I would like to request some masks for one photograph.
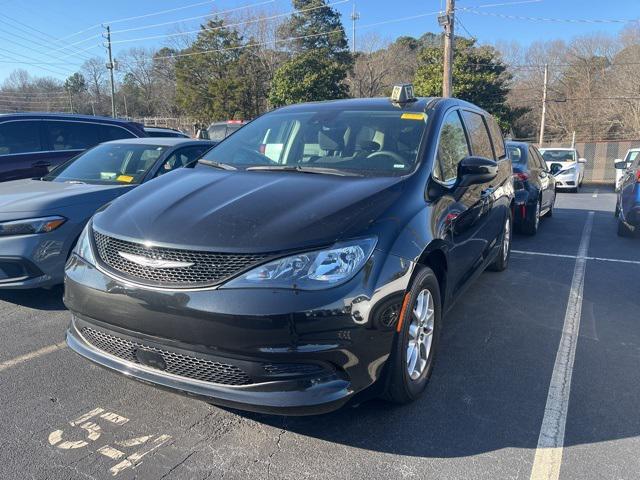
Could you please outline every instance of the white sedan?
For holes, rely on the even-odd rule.
[[[551,172],[556,177],[556,190],[567,189],[574,192],[578,192],[579,188],[583,183],[585,170],[586,159],[581,157],[575,148],[541,148],[539,150]]]

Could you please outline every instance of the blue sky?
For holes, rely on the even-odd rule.
[[[24,68],[34,75],[48,75],[58,78],[63,78],[77,69],[83,59],[69,55],[69,48],[85,51],[80,55],[104,55],[99,34],[103,31],[97,26],[104,22],[113,22],[114,42],[149,36],[163,36],[177,31],[178,25],[165,25],[137,31],[121,32],[117,31],[207,15],[213,8],[224,10],[260,3],[271,9],[286,11],[291,9],[289,0],[139,0],[79,1],[75,0],[0,0],[0,82],[15,68]],[[517,41],[525,45],[537,40],[560,39],[569,40],[573,37],[594,32],[615,34],[625,25],[620,23],[564,23],[518,20],[499,16],[522,16],[561,19],[640,19],[640,0],[546,0],[508,5],[522,0],[457,0],[458,16],[468,31],[484,43],[493,43],[497,41]],[[356,0],[356,7],[360,15],[358,36],[374,31],[383,37],[392,39],[400,35],[418,36],[427,31],[439,31],[435,12],[439,11],[445,0]],[[167,42],[163,37],[117,44],[114,55],[133,46],[158,47]],[[342,13],[349,36],[351,32],[349,17],[354,0],[329,0]],[[200,22],[195,19],[179,23],[180,31],[196,30]],[[432,14],[396,22],[389,21],[428,13]],[[171,13],[147,16],[160,11],[174,9]],[[117,20],[135,16],[145,17],[126,21]]]

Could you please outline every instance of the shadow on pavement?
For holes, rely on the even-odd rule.
[[[47,311],[64,310],[66,309],[63,303],[62,299],[64,287],[62,285],[49,289],[17,290],[0,290],[0,301],[12,303],[34,309]]]

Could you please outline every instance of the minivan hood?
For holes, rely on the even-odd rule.
[[[26,179],[0,183],[0,215],[5,216],[13,213],[47,211],[79,204],[86,204],[105,203],[132,187],[119,185],[105,185],[77,184]]]
[[[402,180],[396,177],[375,178],[351,177],[283,172],[228,172],[207,168],[180,169],[142,186],[115,201],[104,211],[94,218],[94,229],[128,240],[178,248],[236,252],[274,252],[330,244],[338,240],[367,234],[367,230],[395,202],[402,190]]]

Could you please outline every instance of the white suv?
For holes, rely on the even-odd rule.
[[[575,148],[540,148],[539,150],[551,172],[556,177],[556,189],[568,189],[574,192],[578,192],[579,187],[583,184],[586,159],[581,157]]]

